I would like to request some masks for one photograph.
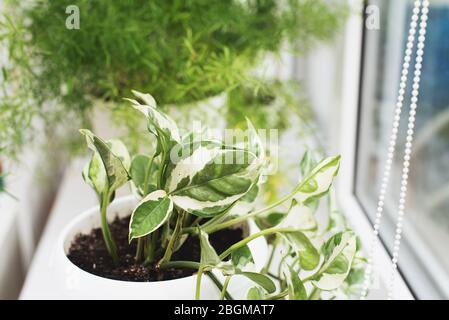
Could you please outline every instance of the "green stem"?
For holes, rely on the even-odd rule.
[[[272,228],[266,229],[253,234],[242,240],[236,243],[230,247],[226,250],[219,256],[221,260],[225,259],[231,252],[240,248],[244,246],[251,241],[259,237],[280,232],[293,232],[296,230],[292,228],[278,228],[274,227]]]
[[[216,276],[210,271],[206,272],[206,273],[209,277],[214,283],[221,292],[223,290],[223,286]],[[234,298],[230,295],[228,291],[226,289],[225,294],[225,298],[228,300],[234,300]]]
[[[178,240],[181,232],[182,226],[184,219],[185,212],[181,211],[178,215],[175,228],[166,249],[165,253],[163,257],[158,263],[158,265],[161,265],[162,263],[170,261],[172,255],[174,250],[174,247]]]
[[[288,294],[288,290],[285,290],[277,294],[273,295],[267,297],[266,300],[278,300],[283,298],[287,296]]]
[[[157,243],[159,232],[159,230],[155,230],[148,240],[148,246],[147,253],[145,259],[145,265],[147,265],[152,262],[154,261],[155,255],[155,251]]]
[[[112,237],[109,227],[107,219],[107,208],[109,204],[109,198],[110,200],[109,191],[105,194],[107,195],[102,197],[100,208],[101,222],[101,226],[102,232],[106,247],[113,261],[114,265],[118,265],[119,261],[119,259],[117,253],[116,245]]]
[[[172,261],[161,264],[160,268],[162,269],[173,268],[186,268],[199,270],[201,265],[197,262],[187,261]],[[220,291],[220,293],[223,289],[223,286],[216,276],[210,271],[207,271],[206,274],[214,283]],[[226,291],[225,296],[227,300],[234,300],[232,296]]]
[[[220,300],[224,300],[227,290],[227,288],[229,284],[231,277],[232,276],[227,276],[225,279],[225,281],[223,285],[223,287],[221,291],[220,298]]]
[[[265,266],[262,270],[262,273],[268,273],[269,271],[269,269],[273,260],[275,252],[276,249],[278,244],[278,239],[277,235],[273,243],[270,255],[268,260]]]
[[[282,281],[282,279],[276,275],[272,273],[268,272],[267,271],[267,275],[279,281]]]
[[[197,226],[203,218],[198,216],[191,224],[192,227],[195,228],[196,228],[196,224]]]
[[[308,298],[308,300],[319,300],[320,296],[320,290],[316,288],[318,287],[313,287],[313,288]]]
[[[143,238],[139,238],[137,244],[137,246],[135,258],[136,262],[139,262],[142,255],[143,245],[143,240],[144,240]]]
[[[162,189],[163,184],[165,183],[164,178],[165,164],[167,157],[166,151],[163,146],[162,148],[162,152],[160,166],[159,170],[158,183],[158,189]]]
[[[200,267],[198,270],[196,283],[196,287],[195,298],[196,300],[200,300],[200,298],[201,282],[203,269]]]
[[[161,269],[174,268],[180,268],[199,269],[200,267],[200,263],[191,261],[171,261],[167,262],[161,263],[160,267]]]
[[[267,207],[242,216],[237,217],[216,225],[214,226],[212,225],[208,227],[203,229],[207,234],[213,233],[220,230],[228,228],[236,224],[238,224],[250,218],[267,212],[275,208],[288,200],[294,196],[297,192],[295,187],[295,190]],[[195,230],[186,230],[186,233],[190,231],[194,234]]]
[[[153,155],[148,165],[147,166],[145,173],[144,183],[143,196],[144,197],[148,194],[148,190],[149,186],[148,184],[151,171],[153,164],[154,159],[154,155]]]

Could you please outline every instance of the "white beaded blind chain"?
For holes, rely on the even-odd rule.
[[[403,159],[403,166],[401,182],[401,190],[398,209],[395,234],[395,240],[393,250],[391,276],[388,291],[388,300],[392,300],[397,266],[403,226],[403,218],[405,211],[405,207],[407,192],[408,175],[409,171],[411,150],[413,141],[415,118],[417,106],[420,85],[422,64],[424,52],[424,47],[426,32],[429,7],[429,0],[424,0],[422,4],[419,35],[418,40],[414,74],[410,110],[409,112],[408,127],[405,148]]]
[[[421,17],[417,55],[416,59],[411,102],[408,125],[407,140],[405,147],[399,204],[395,238],[392,260],[392,275],[390,281],[388,292],[388,299],[391,299],[394,286],[394,278],[399,250],[402,231],[402,224],[405,206],[410,157],[413,137],[413,133],[419,90],[420,79],[426,30],[429,0],[415,0],[409,28],[409,32],[405,51],[399,88],[388,151],[383,173],[376,212],[367,266],[366,268],[364,282],[360,298],[362,301],[366,298],[372,279],[373,263],[374,255],[383,213],[386,192],[389,184],[391,168],[393,161],[404,98],[412,55],[414,46],[417,24],[421,12]]]

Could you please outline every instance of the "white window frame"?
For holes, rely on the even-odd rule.
[[[371,245],[372,233],[372,225],[354,193],[355,169],[355,163],[357,148],[357,135],[361,71],[363,31],[364,24],[361,1],[348,1],[353,5],[358,6],[360,14],[351,15],[346,24],[344,34],[342,85],[342,99],[340,139],[339,147],[342,160],[338,183],[338,196],[340,204],[352,227],[359,236],[366,254]],[[376,253],[374,257],[376,280],[370,292],[371,297],[377,299],[386,299],[386,288],[391,278],[391,258],[383,244],[378,240],[375,249]],[[415,298],[398,270],[394,276],[396,278],[393,295],[394,299],[407,300]]]

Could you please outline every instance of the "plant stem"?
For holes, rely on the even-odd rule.
[[[145,265],[146,265],[154,261],[155,255],[155,251],[157,243],[159,232],[159,230],[155,230],[149,237],[148,242],[147,253],[145,259]]]
[[[200,298],[201,282],[203,269],[200,267],[198,270],[196,283],[196,287],[195,298],[196,300],[200,300]]]
[[[196,225],[200,223],[199,222],[204,218],[198,216],[191,224],[191,225],[194,229]]]
[[[221,291],[220,298],[220,300],[224,300],[226,292],[227,292],[227,288],[231,279],[231,276],[227,276],[225,279],[225,281],[223,285],[223,287]]]
[[[166,262],[162,264],[161,264],[160,268],[162,269],[171,268],[182,268],[197,269],[197,271],[200,267],[200,263],[196,262],[188,261],[169,261],[171,262]],[[210,271],[207,271],[206,274],[214,283],[221,292],[223,290],[223,286],[216,276]],[[234,300],[232,296],[226,291],[225,296],[227,300]]]
[[[278,237],[277,235],[273,243],[270,255],[268,260],[266,264],[262,270],[262,273],[268,273],[269,271],[269,269],[273,260],[276,248],[277,248],[278,242]]]
[[[276,275],[272,273],[268,272],[267,271],[267,275],[279,281],[282,281],[282,279]]]
[[[206,273],[209,277],[214,283],[221,292],[223,290],[223,286],[216,276],[210,271],[206,272]],[[234,298],[230,295],[228,291],[226,289],[225,294],[225,298],[228,300],[234,300]]]
[[[175,228],[166,249],[165,253],[163,257],[158,263],[158,265],[161,265],[162,263],[170,261],[171,257],[173,253],[174,247],[177,242],[179,238],[180,232],[181,231],[185,213],[184,211],[181,211],[178,215]]]
[[[223,229],[228,228],[234,225],[245,221],[250,218],[267,212],[275,208],[291,198],[297,193],[296,188],[295,190],[272,204],[264,208],[245,215],[241,216],[235,218],[216,225],[215,226],[211,225],[211,226],[205,228],[204,231],[209,234]],[[186,230],[189,231],[191,230]]]
[[[200,267],[200,263],[191,261],[168,261],[170,262],[165,262],[161,263],[160,267],[161,269],[174,268],[180,268],[199,269]]]
[[[230,247],[219,256],[221,260],[225,259],[231,252],[244,246],[251,241],[259,237],[280,232],[292,232],[296,230],[292,228],[278,228],[274,227],[272,228],[266,229],[253,234],[242,240],[236,243]]]
[[[288,290],[285,290],[275,295],[269,296],[265,299],[268,300],[278,300],[282,298],[283,298],[288,295]]]
[[[105,196],[104,194],[101,201],[100,209],[101,221],[101,226],[102,232],[106,247],[113,261],[114,265],[118,265],[119,261],[119,259],[117,253],[116,245],[112,237],[109,227],[107,219],[107,208],[109,204],[109,202],[110,196],[108,191]]]
[[[139,262],[142,255],[143,245],[143,240],[144,240],[143,238],[139,238],[137,241],[137,246],[135,258],[136,262]]]
[[[144,182],[143,197],[144,197],[148,194],[148,190],[149,186],[148,183],[151,172],[151,171],[153,164],[154,159],[154,155],[153,155],[146,169],[145,174]]]

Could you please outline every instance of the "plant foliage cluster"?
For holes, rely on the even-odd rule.
[[[83,171],[84,180],[96,191],[99,198],[103,236],[108,250],[115,264],[120,264],[115,243],[108,226],[107,209],[117,189],[130,181],[140,200],[132,212],[129,228],[129,241],[138,241],[136,259],[146,265],[153,265],[157,268],[191,268],[197,270],[197,286],[195,295],[198,300],[201,296],[201,280],[204,273],[210,276],[220,289],[222,298],[232,299],[227,289],[234,276],[247,277],[254,285],[247,293],[248,299],[319,299],[323,293],[332,294],[339,290],[351,291],[361,279],[357,237],[344,224],[332,201],[330,207],[329,224],[324,230],[319,228],[315,215],[321,198],[328,197],[332,200],[331,189],[333,181],[338,172],[340,161],[340,156],[328,157],[317,163],[311,152],[307,152],[301,161],[301,180],[289,194],[260,209],[240,205],[244,203],[254,203],[262,186],[261,177],[267,164],[264,147],[251,121],[247,121],[247,138],[235,145],[227,145],[221,141],[208,139],[197,132],[181,133],[176,123],[156,106],[155,100],[151,95],[134,92],[136,99],[128,99],[134,108],[144,114],[148,130],[157,142],[153,153],[130,156],[124,144],[118,140],[105,141],[88,130],[81,130],[93,155]],[[208,235],[217,231],[245,224],[250,220],[255,221],[260,229],[218,254],[209,243]],[[249,243],[259,237],[265,237],[272,245],[272,255],[263,270],[256,270]],[[182,246],[188,237],[199,237],[201,250],[201,261],[172,261],[172,254]],[[273,254],[280,245],[285,252],[277,266],[273,262]],[[225,280],[222,284],[216,277],[216,271],[222,272]],[[285,212],[276,211],[280,206],[289,203],[289,209]]]
[[[10,64],[2,66],[3,82],[7,88],[2,94],[0,121],[0,140],[10,150],[26,141],[31,135],[23,136],[36,113],[54,125],[69,114],[74,118],[87,120],[93,97],[119,101],[120,97],[129,95],[132,87],[144,92],[150,91],[161,104],[181,104],[199,100],[240,87],[257,88],[264,85],[251,72],[265,53],[278,53],[285,42],[289,41],[298,52],[303,52],[315,39],[327,39],[339,28],[346,8],[337,1],[328,2],[319,0],[140,0],[114,1],[66,0],[57,1],[41,0],[27,2],[8,0],[9,7],[1,21],[0,39],[7,45]],[[67,5],[77,5],[80,11],[80,30],[70,30],[65,27]],[[125,107],[120,103],[115,103],[113,108],[119,112]],[[56,100],[57,102],[46,108],[44,102]],[[129,113],[120,112],[121,118],[131,117]],[[132,122],[122,118],[123,123]]]

